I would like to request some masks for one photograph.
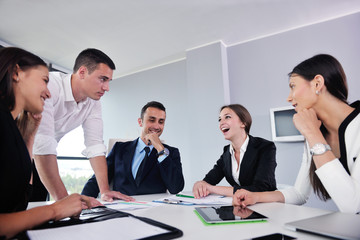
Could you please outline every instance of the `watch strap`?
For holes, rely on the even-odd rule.
[[[163,149],[163,150],[158,153],[158,157],[164,155],[167,157],[169,154],[169,150],[166,148]]]

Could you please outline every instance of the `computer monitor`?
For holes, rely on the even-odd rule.
[[[292,106],[288,106],[284,107],[272,108],[271,107],[270,112],[271,127],[272,133],[272,137],[273,141],[282,142],[291,142],[304,141],[304,138],[296,128],[293,123],[293,116],[296,112]]]

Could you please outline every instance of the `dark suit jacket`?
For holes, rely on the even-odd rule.
[[[157,152],[155,148],[151,152],[142,172],[140,184],[137,186],[133,177],[131,167],[138,139],[137,140],[126,142],[117,142],[112,149],[107,158],[109,183],[113,181],[113,189],[127,195],[137,195],[146,194],[163,193],[167,190],[173,194],[177,193],[183,190],[184,186],[184,180],[182,172],[182,167],[180,159],[179,149],[163,144],[169,150],[170,154],[160,164],[157,159]],[[98,197],[99,189],[94,174],[85,185],[82,194],[94,197]]]
[[[224,151],[220,158],[214,166],[205,177],[203,180],[212,185],[216,185],[225,177],[229,184],[234,187],[234,192],[238,189],[242,188],[254,192],[269,191],[276,190],[275,169],[277,164],[275,158],[276,152],[276,148],[273,142],[257,137],[253,137],[249,135],[249,141],[247,149],[243,157],[240,167],[239,179],[240,185],[235,182],[232,175],[231,155],[229,149],[230,145],[224,146]]]

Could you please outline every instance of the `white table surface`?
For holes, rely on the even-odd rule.
[[[256,237],[274,233],[281,233],[302,239],[328,239],[317,235],[293,231],[284,227],[285,223],[330,213],[326,210],[279,203],[261,203],[248,207],[262,214],[269,218],[267,222],[244,223],[238,224],[205,226],[194,212],[195,205],[191,206],[187,206],[171,204],[162,204],[158,207],[154,207],[129,211],[128,212],[135,215],[150,218],[178,228],[183,231],[182,239],[215,239],[220,240],[225,239],[250,239]],[[138,201],[151,201],[165,197],[170,195],[165,194],[156,194],[133,196]],[[30,202],[28,208],[46,204],[45,202]]]

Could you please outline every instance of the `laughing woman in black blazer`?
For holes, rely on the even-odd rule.
[[[208,194],[213,193],[228,196],[232,196],[237,189],[245,189],[251,191],[268,191],[276,189],[275,171],[276,165],[275,155],[276,153],[276,148],[273,142],[257,137],[249,135],[252,120],[250,115],[246,108],[239,104],[230,104],[222,107],[220,112],[219,121],[219,126],[221,131],[224,135],[225,139],[232,143],[224,147],[224,151],[220,158],[214,166],[208,173],[203,180],[195,183],[193,187],[193,193],[196,198],[207,196]],[[231,186],[216,186],[224,177]]]

